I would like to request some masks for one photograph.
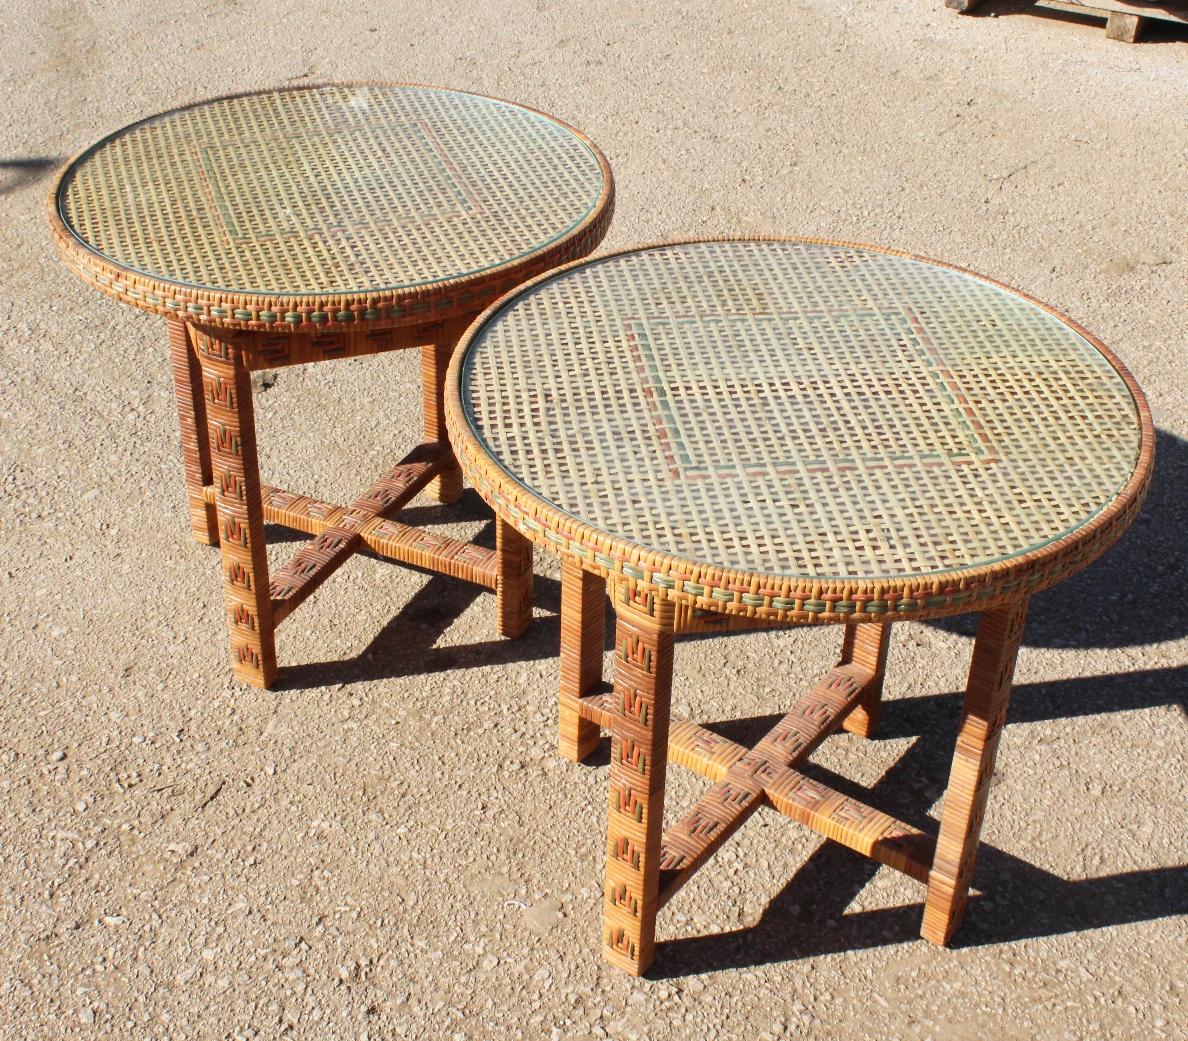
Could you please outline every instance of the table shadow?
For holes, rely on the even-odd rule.
[[[363,682],[415,675],[428,675],[454,669],[504,665],[557,658],[560,638],[560,584],[555,579],[534,575],[533,605],[546,614],[535,617],[529,631],[518,640],[507,640],[496,634],[494,593],[484,588],[426,570],[392,562],[366,551],[360,554],[385,565],[408,567],[425,575],[428,579],[355,658],[281,666],[274,690],[304,690],[333,684]],[[491,639],[463,645],[435,646],[448,629],[479,598],[488,599]],[[473,497],[443,511],[438,507],[413,508],[398,515],[404,523],[427,524],[491,519],[489,510],[470,492]],[[494,524],[489,522],[472,540],[481,546],[494,546]]]
[[[1033,598],[1023,638],[1025,646],[1086,649],[1137,646],[1175,640],[1188,634],[1188,607],[1181,593],[1188,580],[1188,489],[1188,441],[1160,429],[1156,433],[1155,469],[1147,499],[1132,527],[1093,565]],[[977,626],[977,615],[958,615],[925,623],[971,637]]]
[[[672,978],[731,968],[753,967],[820,955],[896,944],[918,939],[924,903],[848,913],[846,909],[881,867],[875,862],[824,839],[752,926],[715,934],[667,940],[658,945],[654,978]],[[1088,879],[1065,879],[997,847],[982,845],[974,873],[974,893],[953,947],[973,947],[1082,931],[1188,913],[1188,866],[1163,866]],[[948,694],[885,702],[877,737],[918,738],[870,790],[810,762],[802,771],[845,794],[871,804],[923,830],[935,833],[938,822],[919,811],[939,800],[947,781],[961,698]],[[1037,722],[1066,716],[1138,709],[1165,704],[1183,704],[1188,667],[1020,685],[1014,692],[1009,723]],[[754,743],[779,717],[710,723],[707,728],[742,743]]]
[[[1008,724],[1028,723],[1173,705],[1188,713],[1188,665],[1182,666],[1018,684],[1013,687],[1008,716]],[[959,693],[943,693],[910,698],[885,700],[876,733],[877,739],[902,739],[927,733],[934,728],[955,735],[962,701]],[[707,728],[737,743],[752,747],[783,717],[778,713],[763,716],[702,724]]]
[[[671,979],[729,969],[752,968],[807,958],[914,942],[925,943],[919,936],[924,903],[848,913],[844,910],[872,878],[878,865],[843,847],[828,842],[813,854],[752,927],[704,936],[661,941],[657,946],[656,962],[648,975],[655,979]],[[976,874],[979,891],[970,896],[963,924],[950,946],[959,950],[1135,923],[1188,913],[1188,866],[1161,867],[1080,880],[1066,880],[994,847],[982,844]]]
[[[5,195],[36,181],[46,172],[61,165],[63,161],[61,157],[38,156],[21,158],[0,159],[0,195]]]

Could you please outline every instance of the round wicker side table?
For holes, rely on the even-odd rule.
[[[461,332],[491,301],[531,276],[591,252],[607,232],[613,209],[613,181],[606,159],[585,136],[555,119],[521,106],[457,91],[398,84],[364,83],[292,87],[215,99],[154,116],[111,134],[68,162],[47,201],[54,240],[69,268],[101,292],[168,320],[191,528],[197,541],[220,545],[234,674],[245,682],[268,687],[276,676],[274,628],[356,551],[364,547],[388,557],[495,589],[501,633],[520,636],[531,618],[531,545],[506,524],[498,524],[495,552],[400,524],[394,515],[424,487],[445,503],[461,495],[461,474],[448,442],[441,405],[446,364]],[[345,507],[260,484],[250,377],[253,370],[414,348],[422,353],[424,441]],[[314,536],[288,565],[269,577],[264,538],[264,522],[293,527]]]
[[[765,805],[927,885],[922,935],[946,944],[962,918],[1029,597],[1088,564],[1120,536],[1141,506],[1153,463],[1153,428],[1142,393],[1120,362],[1084,330],[1020,293],[968,272],[890,251],[811,239],[663,243],[576,263],[533,281],[492,306],[466,334],[450,367],[446,422],[464,472],[501,519],[563,559],[560,749],[569,759],[584,759],[606,728],[612,736],[603,944],[608,960],[637,975],[653,961],[656,912],[757,808]],[[981,614],[938,836],[928,834],[809,778],[799,769],[822,740],[839,727],[868,737],[878,715],[891,622],[964,613]],[[673,634],[685,631],[817,623],[845,625],[840,660],[753,749],[670,715]],[[666,767],[669,759],[705,774],[714,784],[680,823],[662,833]],[[613,691],[601,693],[604,595],[608,588],[617,618]]]

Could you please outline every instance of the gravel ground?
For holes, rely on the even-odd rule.
[[[1185,1038],[1185,743],[1188,415],[1184,326],[1188,41],[1160,28],[1136,46],[1107,42],[1099,21],[1036,15],[1026,3],[986,3],[990,17],[958,17],[936,0],[733,2],[279,3],[15,1],[0,40],[0,266],[3,686],[0,726],[0,1037],[431,1039],[910,1038]],[[1020,286],[1084,322],[1119,353],[1147,391],[1160,432],[1157,480],[1142,520],[1100,564],[1034,602],[966,924],[950,951],[917,940],[922,889],[767,812],[755,817],[661,915],[657,966],[640,982],[604,967],[598,947],[606,766],[573,767],[554,756],[558,589],[556,562],[539,552],[537,622],[525,640],[497,639],[490,595],[359,556],[280,632],[281,687],[268,693],[230,682],[216,554],[187,540],[163,325],[85,289],[52,256],[41,202],[57,163],[104,132],[184,100],[282,82],[369,77],[440,83],[515,98],[580,125],[605,149],[617,173],[620,200],[608,247],[680,234],[775,231],[875,242],[942,258]],[[284,371],[257,399],[264,471],[276,483],[340,500],[415,439],[415,358],[395,356]],[[834,738],[815,761],[874,790],[875,803],[918,824],[938,813],[972,629],[957,623],[896,626],[881,739]],[[767,718],[834,659],[840,633],[813,629],[682,640],[675,665],[679,709],[705,721]],[[471,496],[445,513],[419,503],[412,514],[490,538],[482,506]],[[677,771],[669,803],[680,811],[700,783]],[[279,532],[274,561],[294,550]]]

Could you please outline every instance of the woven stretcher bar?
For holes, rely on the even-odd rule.
[[[659,905],[664,906],[758,808],[765,805],[831,839],[921,881],[927,881],[935,838],[793,769],[804,762],[826,737],[838,729],[880,677],[872,667],[848,663],[832,668],[752,750],[684,719],[671,721],[667,757],[715,783],[680,822],[665,833],[661,851]],[[599,692],[579,698],[576,706],[582,717],[607,730],[611,725],[611,692]]]
[[[362,544],[361,529],[372,522],[384,519],[403,506],[435,476],[450,459],[448,447],[440,444],[425,443],[418,446],[399,463],[384,474],[349,506],[342,510],[331,525],[300,550],[294,558],[273,577],[270,587],[274,621],[279,622],[347,560]]]
[[[365,547],[385,558],[442,573],[493,589],[497,585],[496,551],[394,521],[389,515],[404,507],[450,460],[448,447],[422,443],[348,507],[344,507],[266,485],[262,490],[265,522],[303,531],[315,538],[273,576],[270,586],[275,624],[283,620],[353,554]],[[203,496],[208,503],[215,503],[215,486],[207,485]]]

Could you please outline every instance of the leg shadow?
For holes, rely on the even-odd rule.
[[[559,643],[560,583],[535,574],[533,586],[533,606],[547,612],[547,618],[536,617],[526,636],[514,641],[498,638],[468,645],[435,647],[448,628],[480,597],[488,597],[494,615],[494,592],[429,570],[393,561],[363,548],[358,554],[386,566],[402,567],[426,576],[427,581],[356,658],[281,667],[274,690],[303,690],[334,684],[431,674],[455,669],[557,658]],[[470,488],[456,504],[409,507],[397,514],[400,521],[418,527],[484,521],[484,526],[471,540],[477,545],[493,549],[496,534],[489,509]],[[307,534],[271,524],[267,529],[269,542],[289,542],[309,539]]]
[[[281,668],[275,690],[301,690],[339,683],[350,683],[415,675],[429,675],[453,669],[492,666],[557,658],[560,636],[559,583],[536,575],[534,582],[534,603],[551,614],[535,618],[527,634],[518,640],[495,639],[459,646],[435,647],[442,635],[479,597],[489,597],[492,617],[494,613],[494,593],[447,576],[425,571],[429,579],[358,657],[346,660],[315,662]]]

